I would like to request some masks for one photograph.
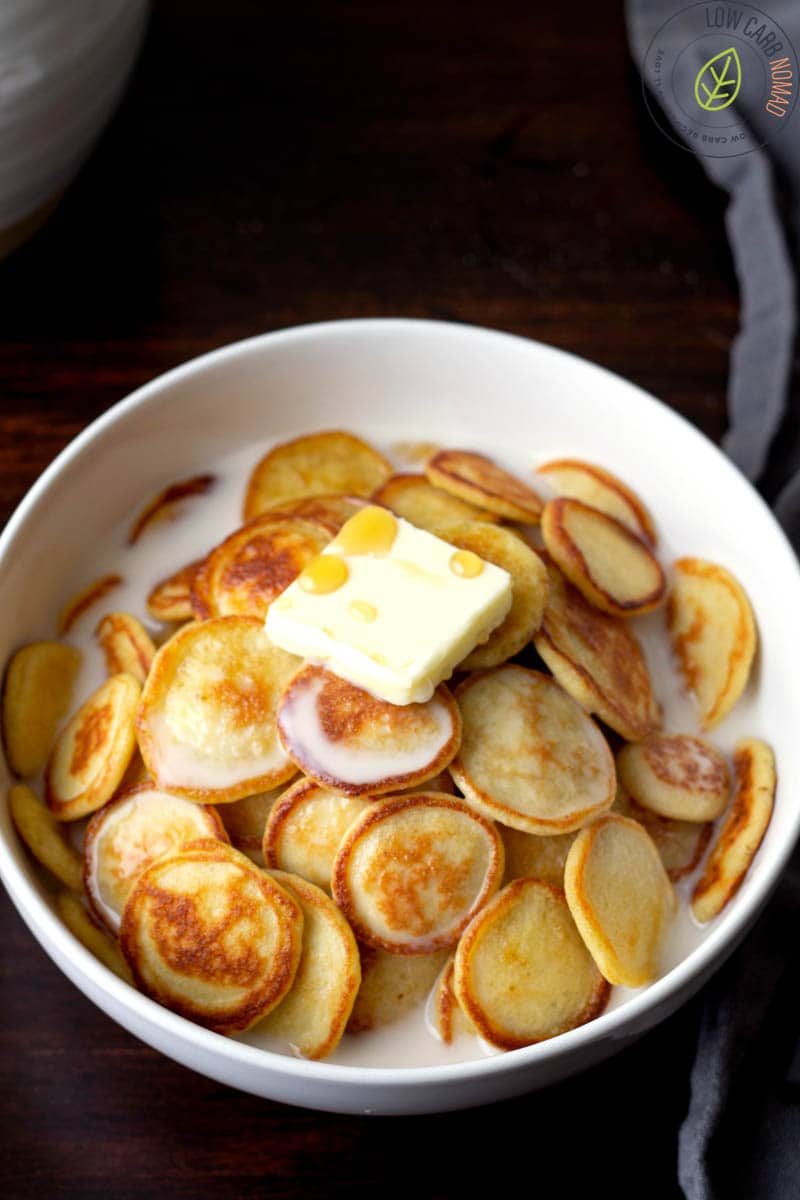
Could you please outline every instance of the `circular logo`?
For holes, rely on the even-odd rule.
[[[747,153],[765,144],[786,126],[794,111],[798,86],[798,59],[792,43],[780,25],[762,11],[744,3],[698,3],[676,12],[656,33],[647,50],[642,71],[645,102],[655,122],[671,141],[698,154],[714,157],[731,157]]]

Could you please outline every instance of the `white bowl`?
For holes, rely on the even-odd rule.
[[[606,371],[544,345],[485,330],[423,321],[363,320],[310,326],[255,338],[199,358],[148,384],[94,423],[59,456],[26,497],[0,540],[0,662],[20,643],[48,634],[64,598],[84,581],[93,549],[166,483],[207,468],[234,449],[252,445],[253,463],[270,441],[319,428],[346,427],[382,443],[428,441],[488,449],[525,473],[535,461],[563,454],[594,459],[624,477],[650,504],[665,534],[661,552],[695,554],[723,562],[744,582],[753,602],[762,635],[756,676],[743,700],[714,736],[726,750],[742,732],[766,737],[775,748],[780,780],[775,814],[758,856],[737,896],[692,952],[655,983],[590,1023],[550,1041],[495,1057],[434,1067],[366,1067],[301,1061],[208,1032],[157,1005],[113,976],[74,939],[55,915],[50,894],[18,842],[4,805],[0,817],[0,874],[18,910],[46,951],[76,985],[115,1020],[156,1049],[203,1074],[254,1094],[319,1109],[346,1112],[421,1113],[472,1106],[539,1088],[604,1059],[670,1014],[697,990],[743,937],[773,889],[800,829],[800,691],[794,682],[800,655],[800,572],[789,545],[763,502],[716,448],[684,420],[635,387]]]

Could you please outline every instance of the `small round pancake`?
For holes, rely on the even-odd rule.
[[[263,836],[263,853],[266,866],[292,872],[330,892],[333,863],[341,841],[350,827],[371,805],[370,800],[326,788],[307,778],[300,778],[285,791],[270,813]]]
[[[463,721],[461,749],[450,767],[451,775],[472,806],[487,816],[513,828],[542,836],[571,832],[611,806],[615,792],[614,760],[601,731],[576,703],[547,675],[512,664],[470,676],[455,690]]]
[[[383,505],[418,527],[437,535],[442,523],[465,520],[475,520],[495,522],[499,519],[496,515],[480,509],[434,486],[422,474],[402,473],[392,476],[373,496],[374,503]]]
[[[191,587],[196,573],[204,560],[196,560],[180,568],[176,572],[155,584],[149,593],[147,599],[147,608],[151,616],[162,622],[180,622],[192,619],[194,615],[191,597]]]
[[[547,502],[542,514],[541,527],[547,549],[558,566],[591,604],[605,612],[618,616],[627,616],[652,611],[662,602],[666,594],[666,580],[661,566],[646,544],[623,523],[578,500],[560,498]]]
[[[56,909],[63,922],[76,939],[108,969],[129,984],[134,983],[129,967],[122,955],[116,941],[97,925],[78,896],[73,891],[65,890],[58,893],[55,898]]]
[[[459,669],[470,670],[496,666],[516,654],[524,648],[540,625],[546,602],[548,581],[546,567],[538,555],[513,531],[481,522],[461,521],[440,526],[439,536],[460,549],[473,552],[483,559],[507,571],[512,578],[512,604],[507,616],[483,644],[476,647],[459,665]]]
[[[280,694],[297,668],[299,659],[272,645],[257,617],[231,616],[190,624],[179,630],[157,653],[143,693],[137,723],[140,749],[148,770],[160,789],[206,803],[224,803],[273,788],[297,772],[278,740],[276,718]]]
[[[338,1044],[349,1020],[361,980],[361,970],[357,943],[349,926],[336,905],[322,890],[296,875],[274,870],[270,875],[300,905],[304,916],[302,954],[292,987],[282,1002],[261,1021],[260,1031],[287,1041],[295,1053],[305,1058],[316,1060],[326,1057]]]
[[[657,977],[661,944],[666,927],[676,911],[675,894],[653,841],[637,822],[612,813],[599,818],[578,834],[568,855],[565,870],[565,891],[568,904],[582,937],[602,974],[610,983],[630,987],[642,986]]]
[[[303,497],[293,500],[276,501],[275,508],[266,509],[267,512],[279,511],[284,515],[302,518],[323,526],[334,536],[346,521],[367,504],[367,500],[361,497],[336,494],[328,494]]]
[[[548,563],[549,590],[541,627],[534,636],[534,646],[561,686],[588,712],[596,714],[607,725],[628,740],[638,740],[655,731],[660,725],[660,709],[654,697],[646,660],[640,644],[624,620],[600,611],[588,603],[552,563]]]
[[[504,866],[502,841],[493,825],[458,799],[435,793],[419,793],[376,801],[348,830],[337,853],[332,874],[332,894],[361,941],[396,954],[427,954],[454,945],[469,921],[499,886]]]
[[[737,744],[734,754],[734,792],[731,806],[692,894],[691,903],[692,914],[701,924],[710,921],[720,913],[740,888],[767,830],[773,810],[777,780],[773,752],[767,744],[757,739],[744,739]]]
[[[542,880],[563,890],[565,861],[577,833],[543,836],[527,833],[504,826],[498,826],[504,844],[506,865],[504,883],[520,878],[534,878]]]
[[[149,634],[137,618],[126,612],[112,612],[102,618],[94,633],[103,652],[109,675],[124,672],[134,677],[140,684],[144,684],[156,652],[156,648]]]
[[[46,767],[44,785],[46,802],[58,820],[69,821],[84,817],[103,806],[112,796],[128,768],[136,747],[135,718],[141,692],[140,684],[131,676],[123,673],[112,676],[94,692],[59,733]]]
[[[606,1004],[610,990],[581,939],[561,890],[537,879],[519,879],[506,886],[470,923],[455,953],[454,988],[460,1004],[480,1036],[493,1045],[506,1050],[529,1045],[558,1035],[599,1016]]]
[[[232,844],[237,848],[246,852],[261,852],[265,829],[269,815],[284,790],[283,786],[264,792],[260,792],[221,806],[219,814]]]
[[[177,851],[187,843],[208,837],[227,841],[227,834],[215,810],[169,794],[145,783],[131,789],[96,812],[89,823],[84,837],[83,876],[84,889],[92,912],[114,935],[118,932],[123,908],[138,876],[157,859]]]
[[[66,887],[76,892],[82,891],[81,857],[64,835],[64,826],[59,823],[27,784],[15,784],[8,789],[8,806],[13,823],[22,840],[36,860],[43,865]]]
[[[426,463],[426,474],[430,482],[457,497],[482,507],[504,518],[529,523],[538,523],[544,503],[533,489],[483,455],[462,450],[439,450]]]
[[[326,546],[331,538],[330,530],[318,522],[277,513],[264,513],[237,530],[213,550],[195,575],[192,587],[192,604],[195,614],[202,619],[230,615],[248,615],[264,618],[270,604]]]
[[[455,993],[454,984],[455,956],[451,954],[440,973],[429,998],[426,1015],[429,1025],[444,1044],[449,1045],[453,1044],[459,1034],[475,1034],[475,1029],[462,1008]]]
[[[386,459],[363,440],[343,431],[327,431],[300,437],[274,447],[255,467],[248,483],[244,504],[244,519],[249,520],[277,504],[310,496],[327,495],[371,496],[392,473],[392,467]]]
[[[408,956],[389,953],[359,942],[361,966],[361,984],[347,1028],[347,1034],[361,1034],[394,1022],[419,1005],[429,993],[449,955],[447,950],[427,955]]]
[[[201,841],[170,856],[160,858],[139,876],[125,906],[120,931],[120,946],[139,989],[166,1007],[217,1032],[230,1033],[248,1029],[285,998],[294,979],[301,955],[303,920],[302,909],[292,897],[239,852],[221,842]]]
[[[654,523],[645,506],[636,494],[616,476],[596,464],[577,459],[559,459],[547,463],[537,469],[559,496],[576,499],[617,519],[654,547],[657,539]]]
[[[730,777],[724,757],[712,744],[698,737],[680,734],[655,734],[641,741],[624,746],[617,756],[617,772],[620,783],[638,804],[661,816],[686,821],[702,822],[715,820],[727,805],[730,789]]]
[[[756,625],[747,595],[732,574],[717,564],[695,558],[683,558],[674,563],[674,580],[667,604],[667,623],[674,651],[685,683],[698,702],[702,727],[706,730],[713,728],[728,714],[743,692],[748,680],[757,642]]]
[[[674,882],[690,874],[697,868],[707,849],[714,827],[712,822],[697,823],[662,817],[640,806],[620,788],[611,811],[636,821],[643,827],[655,844],[670,880]]]
[[[451,762],[460,742],[461,724],[458,709],[449,691],[441,685],[429,701],[398,706],[378,698],[318,666],[307,665],[294,676],[281,698],[278,714],[278,732],[286,752],[305,773],[325,787],[353,795],[366,794],[375,795],[395,791],[432,778]]]
[[[81,654],[76,648],[56,641],[38,641],[21,647],[11,657],[6,673],[3,691],[2,712],[3,739],[9,766],[21,778],[33,777],[42,769],[50,753],[59,724],[69,710],[75,679],[81,664]]]

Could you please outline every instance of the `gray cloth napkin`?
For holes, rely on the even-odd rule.
[[[678,1178],[687,1200],[791,1200],[800,1199],[800,963],[800,859],[797,854],[766,911],[745,942],[704,991],[689,1108],[678,1138]],[[800,554],[800,404],[791,384],[796,325],[796,277],[791,248],[800,241],[800,102],[784,128],[761,148],[730,158],[696,156],[710,180],[727,194],[726,226],[740,291],[740,328],[731,349],[727,398],[730,425],[723,447],[748,478],[763,491]],[[647,79],[646,54],[656,34],[681,7],[672,0],[626,0],[627,28],[633,59]],[[800,53],[800,0],[763,0],[762,10],[782,27]],[[734,103],[757,143],[774,131],[774,119],[742,95]],[[673,134],[696,149],[698,145],[677,128],[673,113]],[[708,10],[736,10],[737,4],[707,5]],[[691,71],[703,67],[699,57]]]

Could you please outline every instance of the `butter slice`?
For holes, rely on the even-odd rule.
[[[386,553],[344,554],[337,536],[322,552],[343,558],[348,570],[346,581],[334,591],[318,594],[308,593],[295,580],[269,607],[264,628],[273,643],[287,651],[323,665],[341,677],[391,703],[401,705],[429,700],[437,685],[446,679],[475,646],[485,641],[507,615],[512,599],[510,574],[485,560],[479,574],[467,578],[455,573],[449,564],[456,547],[398,517],[397,534]]]

